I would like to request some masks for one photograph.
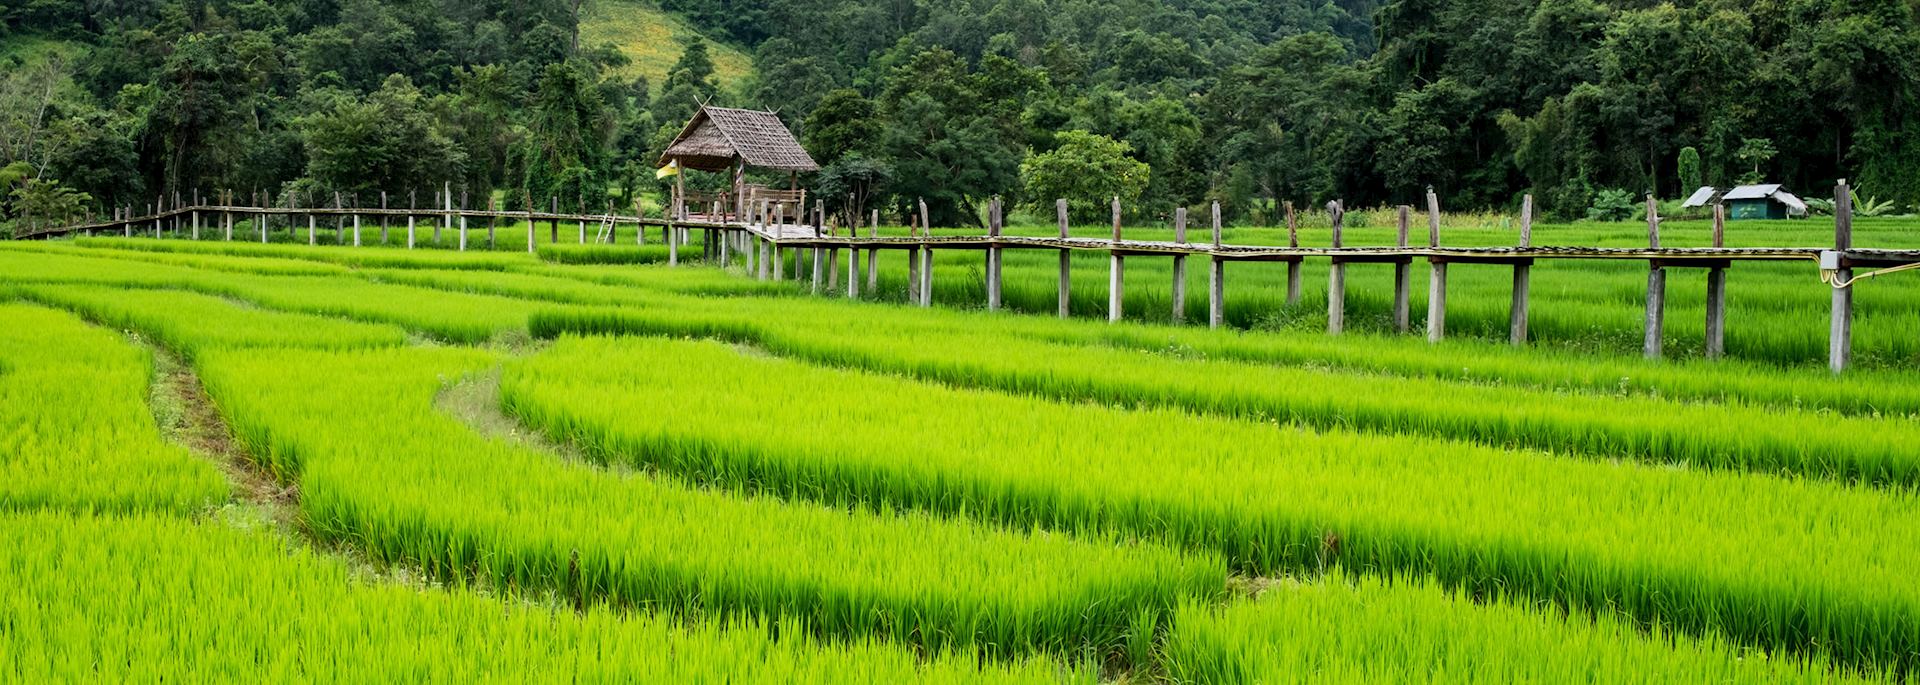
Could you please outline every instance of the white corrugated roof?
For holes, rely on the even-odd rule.
[[[1781,190],[1781,184],[1760,184],[1758,185],[1748,185],[1736,187],[1723,196],[1723,200],[1762,199],[1771,197]]]
[[[1705,206],[1711,203],[1718,190],[1711,186],[1703,186],[1697,190],[1683,203],[1683,207],[1689,208],[1694,207]]]
[[[1805,214],[1808,209],[1807,205],[1798,197],[1788,192],[1782,190],[1776,192],[1773,196],[1774,199],[1786,205],[1789,209],[1791,214]]]

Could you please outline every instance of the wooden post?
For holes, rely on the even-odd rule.
[[[1660,358],[1663,352],[1664,309],[1666,289],[1666,273],[1660,261],[1651,261],[1647,288],[1643,355],[1650,360]],[[1652,192],[1646,195],[1646,207],[1650,248],[1659,249],[1659,220],[1656,201]]]
[[[417,211],[417,190],[410,190],[409,195],[409,208],[410,212],[407,217],[407,249],[415,249],[417,233],[417,216],[411,212]]]
[[[389,208],[388,193],[384,190],[380,192],[382,214],[380,217],[380,243],[382,247],[388,246],[390,237],[389,224],[389,218],[386,212]]]
[[[432,239],[436,246],[441,245],[442,228],[449,232],[453,230],[453,220],[452,216],[453,206],[453,197],[451,191],[450,181],[443,184],[443,201],[445,212],[440,221],[435,223]]]
[[[866,257],[867,292],[877,292],[877,256],[880,250],[876,247],[867,251]],[[880,214],[878,209],[871,210],[869,236],[871,238],[879,238],[878,233],[880,221]]]
[[[1002,305],[1002,275],[1001,271],[1003,254],[1001,249],[996,245],[990,245],[986,252],[986,275],[987,305],[988,311],[998,311]],[[990,200],[988,221],[989,237],[997,241],[1002,232],[1002,200],[996,196]]]
[[[353,233],[353,246],[357,247],[361,246],[361,215],[356,212],[352,215]],[[358,203],[355,201],[356,208],[358,208]]]
[[[1404,333],[1410,332],[1410,281],[1411,259],[1394,262],[1394,296],[1392,314],[1397,332]],[[1397,209],[1397,224],[1396,247],[1403,249],[1409,247],[1410,216],[1411,206],[1401,205]]]
[[[191,238],[196,241],[200,240],[201,218],[200,213],[197,208],[191,214]]]
[[[1209,271],[1209,327],[1216,329],[1224,325],[1224,273],[1225,261],[1217,252],[1210,258]],[[1210,207],[1212,247],[1217,251],[1222,247],[1223,222],[1221,204],[1215,200]],[[1297,279],[1292,285],[1297,288]],[[1298,272],[1291,272],[1297,278]]]
[[[1173,256],[1172,270],[1171,307],[1172,320],[1176,323],[1184,322],[1186,305],[1186,254],[1178,253]],[[1175,212],[1175,242],[1184,247],[1187,242],[1187,227],[1188,213],[1186,207],[1178,207]]]
[[[1725,324],[1726,268],[1716,266],[1708,269],[1705,335],[1705,356],[1710,359],[1722,358],[1725,352]],[[1713,248],[1724,248],[1725,207],[1716,202],[1713,206]]]
[[[576,216],[578,235],[578,244],[585,245],[585,227],[584,214],[585,208],[583,196],[577,198]]]
[[[488,214],[486,218],[487,240],[488,250],[496,249],[497,227],[497,204],[494,193],[490,191],[487,195],[487,208]]]
[[[846,295],[850,300],[859,297],[859,273],[860,251],[856,248],[849,248],[847,256]],[[849,227],[851,233],[857,233],[856,227]]]
[[[1524,346],[1528,342],[1531,258],[1514,265],[1510,309],[1510,343],[1515,346]],[[1519,247],[1524,248],[1532,248],[1533,198],[1529,193],[1523,197],[1520,220],[1520,234]]]
[[[1118,250],[1110,251],[1109,305],[1108,312],[1110,323],[1119,321],[1123,318],[1124,300],[1124,260]],[[1114,196],[1111,203],[1112,243],[1117,246],[1122,239],[1122,210],[1119,196]]]
[[[537,229],[534,218],[534,207],[531,197],[530,192],[523,188],[523,202],[526,209],[527,239],[527,250],[530,255],[536,253],[536,237]]]
[[[920,256],[922,260],[920,271],[921,285],[919,289],[921,307],[931,307],[933,282],[934,260],[933,249],[930,245],[921,251]]]
[[[1437,193],[1428,185],[1426,193],[1426,197],[1428,208],[1429,236],[1429,247],[1437,248],[1440,244],[1440,207]]]
[[[931,237],[930,224],[930,215],[927,204],[923,197],[918,199],[919,221],[919,225],[921,232],[921,237]]]
[[[1058,291],[1058,317],[1064,319],[1070,316],[1071,301],[1070,294],[1071,268],[1071,250],[1064,247],[1059,250]],[[1059,237],[1066,240],[1070,236],[1069,202],[1064,198],[1056,199],[1056,211]]]
[[[232,200],[231,191],[223,191],[223,198],[222,205],[228,209],[223,211],[224,233],[224,240],[230,242],[233,238],[233,214],[230,208],[232,207]]]
[[[1441,258],[1430,258],[1430,283],[1429,306],[1427,325],[1428,341],[1432,343],[1439,343],[1445,336],[1445,326],[1448,264]],[[1440,242],[1439,225],[1440,214],[1438,197],[1430,185],[1426,194],[1429,229],[1429,248],[1437,248]]]
[[[307,213],[309,234],[309,246],[317,246],[317,214],[311,211]],[[309,207],[317,210],[318,206],[314,200],[309,192],[308,199]]]
[[[1341,258],[1336,256],[1331,259],[1329,277],[1328,300],[1328,334],[1339,335],[1344,332],[1344,311],[1346,270],[1347,266]],[[1343,248],[1344,210],[1343,204],[1338,199],[1327,203],[1326,207],[1331,220],[1331,246],[1336,249]]]
[[[468,244],[468,217],[465,211],[469,205],[469,198],[468,191],[463,189],[459,202],[458,229],[458,242],[460,251],[466,251]]]
[[[814,245],[809,251],[811,271],[811,294],[820,294],[824,280],[822,252],[823,248]]]
[[[1289,307],[1298,305],[1302,295],[1303,259],[1296,259],[1287,263],[1287,288],[1286,303]],[[1289,241],[1289,249],[1299,249],[1299,242],[1297,224],[1297,216],[1293,202],[1289,200],[1284,203],[1285,217]]]
[[[1846,180],[1842,178],[1836,186],[1834,203],[1835,227],[1835,248],[1840,261],[1833,275],[1834,279],[1830,333],[1829,360],[1830,370],[1836,374],[1843,373],[1850,364],[1853,310],[1853,295],[1852,284],[1848,282],[1853,276],[1853,269],[1847,266],[1845,252],[1852,248],[1852,199],[1851,190]]]
[[[677,266],[678,260],[678,240],[674,239],[673,233],[676,227],[675,218],[669,217],[667,225],[663,229],[663,237],[668,248],[669,254],[669,266]]]
[[[1724,204],[1716,201],[1713,205],[1713,247],[1718,248],[1724,248],[1725,225],[1726,217]]]

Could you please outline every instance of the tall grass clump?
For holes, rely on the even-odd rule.
[[[983,524],[889,511],[884,503],[845,499],[828,506],[691,488],[672,480],[626,475],[487,439],[435,407],[439,387],[499,362],[495,356],[458,348],[341,352],[282,351],[204,352],[199,357],[203,380],[242,440],[283,476],[300,484],[303,521],[322,539],[349,542],[375,560],[417,563],[438,579],[498,588],[547,588],[567,596],[706,614],[754,613],[794,619],[823,634],[890,637],[929,647],[968,648],[992,654],[1114,652],[1131,616],[1141,610],[1169,612],[1178,598],[1220,592],[1226,571],[1218,558],[1102,536],[1083,539],[1040,530],[1003,531]]]
[[[1283,581],[1254,600],[1234,603],[1222,608],[1189,603],[1180,610],[1165,648],[1165,662],[1175,683],[1486,683],[1844,683],[1891,682],[1890,678],[1835,671],[1820,658],[1739,647],[1716,635],[1676,635],[1659,626],[1648,629],[1613,614],[1565,613],[1552,606],[1531,606],[1495,593],[1475,598],[1418,577],[1353,577],[1339,574],[1308,582]]]
[[[611,462],[654,468],[721,485],[833,501],[849,498],[1067,530],[1120,531],[1220,553],[1246,572],[1314,571],[1338,562],[1355,569],[1432,574],[1451,585],[1479,591],[1495,588],[1576,607],[1608,608],[1691,631],[1717,630],[1769,649],[1824,649],[1851,663],[1905,664],[1920,646],[1920,592],[1904,580],[1920,563],[1920,502],[1909,492],[1852,487],[1819,480],[1569,459],[1416,436],[1327,431],[1189,414],[1181,410],[1065,405],[1034,397],[942,387],[897,377],[832,369],[758,356],[714,342],[562,337],[550,350],[510,366],[501,383],[507,407],[535,428]]]
[[[141,515],[123,517],[42,512],[0,514],[0,627],[0,680],[11,682],[507,682],[838,683],[1095,683],[1092,669],[1070,669],[1043,657],[987,664],[953,653],[922,654],[874,639],[816,640],[801,622],[751,616],[706,619],[668,611],[622,611],[596,601],[577,608],[536,594],[490,597],[448,588],[426,588],[387,580],[371,582],[346,564],[291,545],[271,532],[185,518]]]
[[[103,329],[93,327],[71,315],[35,306],[0,303],[0,508],[14,510],[60,507],[99,511],[140,511],[195,512],[227,499],[228,487],[219,470],[163,439],[146,399],[154,364],[148,352]]]

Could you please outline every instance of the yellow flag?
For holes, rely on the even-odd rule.
[[[656,179],[662,179],[682,173],[676,160],[661,168],[656,171]]]

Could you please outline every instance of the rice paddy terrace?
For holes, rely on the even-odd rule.
[[[1892,274],[1849,289],[1850,369],[1829,371],[1835,289],[1820,279],[1819,248],[1773,253],[1758,248],[1831,244],[1832,222],[1733,223],[1717,249],[1778,257],[1715,261],[1707,222],[1666,224],[1674,274],[1649,357],[1647,233],[1600,223],[1533,227],[1534,252],[1510,253],[1511,229],[1449,225],[1447,254],[1510,261],[1459,261],[1443,290],[1410,288],[1413,260],[1261,259],[1347,244],[1394,245],[1398,225],[1224,230],[1223,243],[1243,246],[1229,296],[1215,298],[1213,274],[1161,258],[1189,250],[1172,226],[1133,229],[1122,290],[1104,227],[1062,240],[1051,225],[992,225],[999,243],[892,228],[853,237],[693,222],[683,245],[608,219],[595,245],[586,219],[486,214],[488,240],[437,222],[355,234],[265,211],[201,226],[0,246],[0,680],[876,682],[1904,682],[1920,659],[1920,335],[1920,275]],[[1854,242],[1892,258],[1920,245],[1909,224],[1860,219]],[[1513,346],[1515,256],[1530,256],[1530,321]],[[1555,244],[1632,258],[1547,259]],[[1722,295],[1718,350],[1709,324],[1714,278]]]

